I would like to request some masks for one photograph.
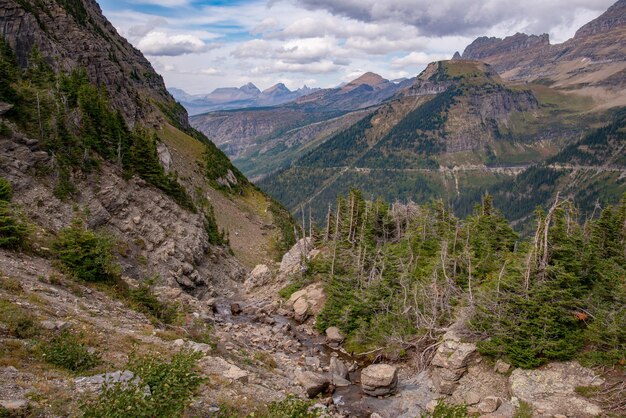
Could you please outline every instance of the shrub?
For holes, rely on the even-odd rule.
[[[422,414],[422,418],[464,418],[469,417],[466,405],[451,405],[442,400],[439,400],[433,412],[431,413]]]
[[[20,247],[23,243],[28,234],[28,229],[25,223],[20,219],[16,208],[10,203],[13,192],[10,182],[3,178],[0,178],[0,247],[11,248]]]
[[[152,316],[162,323],[169,324],[174,323],[178,317],[178,311],[177,306],[173,304],[160,302],[150,290],[149,286],[143,284],[138,287],[129,290],[128,296],[132,304],[135,309]]]
[[[37,320],[27,311],[23,308],[14,304],[7,300],[0,300],[0,322],[6,324],[9,334],[14,337],[23,339],[32,337],[38,334],[39,330],[39,326]]]
[[[138,385],[126,385],[116,384],[104,387],[97,399],[86,403],[81,406],[84,417],[97,418],[135,417],[166,418],[180,416],[189,405],[194,394],[204,380],[195,370],[197,361],[203,354],[195,352],[181,352],[174,355],[171,361],[167,362],[157,355],[152,355],[141,357],[131,356],[127,368],[140,378],[142,383]],[[149,387],[149,393],[145,387]]]
[[[73,333],[68,330],[64,330],[45,343],[42,348],[44,358],[49,363],[74,372],[80,372],[88,370],[100,364],[101,360],[99,354],[91,351],[81,340],[81,336]]]
[[[101,282],[114,281],[119,275],[119,266],[113,261],[112,244],[108,238],[89,230],[85,229],[80,221],[75,221],[71,226],[62,230],[59,234],[56,241],[53,245],[53,249],[57,257],[68,272],[72,274],[79,279],[90,282]]]
[[[321,411],[317,408],[312,407],[313,403],[312,401],[302,400],[290,394],[283,400],[270,403],[267,407],[266,411],[250,415],[250,417],[259,418],[317,418],[321,416]]]

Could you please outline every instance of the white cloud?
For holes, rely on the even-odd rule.
[[[189,5],[189,0],[131,0],[130,2],[135,4],[150,5],[154,5],[163,7],[170,8],[185,6]]]
[[[204,52],[216,46],[209,45],[197,37],[189,34],[169,34],[165,32],[154,31],[149,33],[138,42],[137,46],[141,51],[147,55],[158,56],[175,56],[187,54]]]
[[[422,66],[434,61],[449,59],[452,57],[450,55],[436,54],[429,54],[422,52],[411,52],[410,54],[400,57],[392,59],[391,64],[392,68],[402,68],[412,66]]]
[[[263,89],[283,80],[291,89],[314,82],[321,87],[336,86],[341,80],[350,81],[368,70],[390,79],[415,76],[430,61],[451,57],[456,50],[460,52],[479,35],[504,37],[522,31],[536,34],[548,31],[555,42],[571,36],[578,27],[601,13],[613,0],[528,0],[524,2],[509,0],[358,0],[298,0],[223,2],[209,6],[186,0],[103,0],[102,5],[106,16],[111,19],[118,31],[146,54],[168,84],[193,92],[207,92],[221,86],[238,86],[252,81]],[[167,12],[146,13],[136,4],[151,4],[169,8]]]
[[[220,72],[218,69],[210,67],[210,68],[201,69],[199,72],[200,74],[207,75],[217,75],[221,74],[221,70]]]

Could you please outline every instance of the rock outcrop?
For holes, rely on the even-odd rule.
[[[367,367],[361,371],[361,384],[363,392],[371,396],[383,396],[391,394],[396,391],[398,383],[398,371],[396,367],[388,364],[375,364]]]
[[[268,284],[272,280],[272,275],[271,271],[267,265],[262,264],[256,266],[248,275],[244,284],[245,289],[249,292],[255,288]]]
[[[242,281],[246,272],[241,265],[223,249],[211,246],[204,224],[204,216],[184,210],[173,200],[137,177],[126,180],[115,166],[103,162],[100,173],[77,178],[77,187],[81,192],[74,202],[63,201],[55,197],[45,178],[31,176],[34,170],[49,167],[53,164],[52,157],[41,149],[37,140],[28,138],[16,132],[9,138],[0,138],[0,175],[11,181],[14,191],[15,201],[21,205],[29,218],[40,226],[55,232],[69,225],[75,216],[74,205],[82,206],[90,213],[87,222],[90,228],[104,227],[124,244],[120,259],[124,274],[135,279],[142,279],[158,274],[166,285],[182,288],[200,299],[216,295],[219,286],[234,279]]]
[[[143,55],[119,34],[113,25],[104,17],[98,4],[93,0],[80,0],[70,3],[60,2],[52,0],[30,1],[0,0],[0,34],[14,50],[20,65],[25,68],[32,50],[35,46],[55,69],[67,72],[80,68],[85,68],[91,81],[95,84],[105,86],[115,107],[120,110],[128,123],[133,126],[137,121],[147,125],[160,123],[163,119],[156,103],[161,104],[172,109],[171,115],[183,126],[189,126],[185,110],[176,107],[176,103],[167,91],[162,78]]]
[[[583,418],[597,416],[602,413],[601,408],[575,393],[576,387],[600,386],[604,381],[591,370],[583,367],[576,362],[566,362],[564,363],[551,363],[539,369],[533,370],[515,369],[510,376],[510,387],[511,395],[531,405],[537,411],[546,416],[560,414],[570,417]]]
[[[310,371],[304,371],[298,370],[296,373],[296,379],[299,384],[303,387],[306,393],[309,398],[315,398],[319,394],[325,391],[329,387],[330,383],[330,379],[325,375],[318,373]]]
[[[291,309],[294,317],[297,321],[302,322],[306,320],[310,316],[316,316],[322,309],[326,299],[322,283],[314,283],[301,290],[293,293],[287,302],[287,307]]]
[[[445,339],[438,349],[431,363],[434,368],[432,374],[432,378],[438,391],[443,394],[451,395],[458,385],[459,379],[464,375],[467,370],[468,363],[471,357],[476,351],[476,345],[472,343],[462,343],[459,338],[449,337],[449,339]]]
[[[311,238],[303,238],[298,241],[288,252],[283,255],[280,265],[279,274],[286,276],[301,273],[308,258],[310,251],[313,250],[313,242]]]

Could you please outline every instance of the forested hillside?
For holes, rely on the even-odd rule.
[[[346,334],[348,350],[369,355],[400,358],[415,350],[422,361],[427,361],[441,332],[460,317],[471,332],[464,338],[477,341],[481,353],[494,358],[503,358],[522,368],[536,367],[549,361],[579,359],[586,364],[623,364],[626,354],[626,282],[626,194],[618,205],[599,207],[594,219],[583,219],[573,201],[557,195],[546,210],[538,209],[533,216],[534,233],[528,238],[520,238],[496,207],[498,200],[487,194],[466,218],[457,218],[445,203],[437,200],[425,205],[389,203],[364,199],[361,192],[353,190],[329,209],[327,229],[318,231],[320,255],[311,260],[305,274],[284,290],[288,294],[311,282],[322,281],[328,299],[316,322],[319,331],[335,325]]]
[[[338,194],[345,194],[353,187],[360,189],[366,196],[393,201],[426,203],[433,198],[443,198],[459,216],[468,214],[486,191],[498,196],[496,205],[522,230],[528,232],[530,215],[537,205],[548,205],[558,189],[578,203],[583,214],[590,215],[596,202],[615,203],[626,189],[624,174],[626,167],[621,158],[623,151],[623,110],[592,111],[592,102],[582,97],[573,99],[562,92],[537,84],[515,85],[503,81],[490,66],[476,62],[456,60],[431,64],[417,79],[413,86],[376,110],[332,136],[293,162],[291,166],[262,179],[258,184],[293,211],[310,206],[317,221],[323,224],[326,208]]]

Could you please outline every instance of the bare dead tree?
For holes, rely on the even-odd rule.
[[[338,201],[336,216],[335,231],[334,237],[333,256],[331,267],[331,277],[334,277],[336,257],[337,251],[337,247],[339,236],[339,227],[341,212],[341,201]]]

